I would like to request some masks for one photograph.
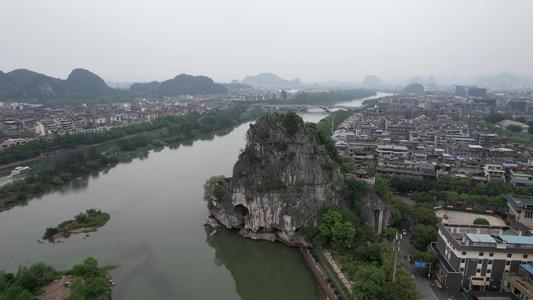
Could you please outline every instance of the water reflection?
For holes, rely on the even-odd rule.
[[[323,294],[310,271],[302,261],[304,260],[298,248],[287,247],[279,243],[274,243],[266,241],[253,241],[242,237],[234,231],[223,229],[212,237],[208,234],[213,230],[206,226],[205,230],[207,236],[206,243],[216,250],[213,261],[216,266],[225,266],[231,274],[235,282],[237,292],[242,299],[322,299]],[[308,289],[314,285],[317,289]],[[262,291],[259,295],[258,291]]]

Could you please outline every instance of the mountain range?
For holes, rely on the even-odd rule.
[[[114,89],[106,85],[105,81],[97,75],[87,70],[78,68],[73,70],[65,80],[52,77],[25,69],[19,69],[6,73],[0,71],[0,101],[19,100],[46,104],[52,102],[56,104],[62,104],[61,99],[65,103],[71,103],[73,99],[89,103],[101,103],[104,98],[123,99],[142,96],[147,97],[211,94],[225,94],[228,90],[225,86],[213,82],[211,78],[204,76],[194,76],[183,74],[162,82],[138,83],[132,84],[128,90]]]
[[[86,98],[102,96],[109,96],[115,94],[115,90],[108,87],[102,79],[95,74],[83,69],[74,69],[70,74],[66,80],[55,78],[28,70],[24,69],[18,69],[7,73],[0,72],[0,100],[15,99],[47,99],[70,98]]]
[[[294,88],[301,87],[302,84],[299,78],[292,80],[286,80],[274,74],[270,73],[260,73],[255,76],[246,76],[240,83],[250,84],[254,87],[266,87],[287,88]]]

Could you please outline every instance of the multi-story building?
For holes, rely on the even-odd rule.
[[[484,172],[485,173],[483,174],[491,180],[504,181],[505,179],[505,171],[502,165],[500,164],[486,164],[483,168]]]
[[[500,290],[504,273],[518,272],[520,265],[533,262],[533,236],[520,236],[506,226],[454,225],[437,223],[438,231],[437,243],[432,245],[433,250],[440,253],[436,273],[445,288],[458,292],[462,287],[468,290]]]
[[[518,299],[523,300],[529,300],[533,299],[533,265],[529,264],[521,264],[517,273],[504,273],[503,278],[502,291],[510,292],[517,295]]]
[[[506,198],[509,209],[509,220],[519,222],[525,225],[531,229],[533,229],[533,198],[520,197],[516,196],[508,195],[504,198]]]

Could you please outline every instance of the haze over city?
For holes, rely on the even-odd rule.
[[[434,75],[438,80],[444,78],[468,78],[505,72],[528,75],[533,74],[533,41],[529,38],[533,33],[533,2],[529,1],[374,1],[238,1],[234,0],[156,1],[8,1],[4,1],[0,13],[0,70],[6,72],[22,68],[64,79],[75,68],[86,68],[107,80],[120,81],[141,81],[164,80],[182,73],[208,76],[221,83],[263,72],[272,72],[286,79],[300,78],[304,82],[319,82],[333,80],[360,82],[367,75],[372,74],[389,81],[406,80],[413,77]]]

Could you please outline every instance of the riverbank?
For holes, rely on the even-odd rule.
[[[144,131],[137,135],[119,139],[114,139],[113,142],[117,142],[117,148],[102,154],[93,146],[87,148],[83,147],[77,150],[68,151],[59,159],[55,163],[53,168],[41,171],[36,174],[31,172],[23,179],[10,182],[0,188],[0,212],[4,211],[22,203],[51,189],[62,185],[66,182],[78,177],[103,168],[111,164],[117,163],[124,159],[136,157],[140,153],[145,153],[150,150],[200,136],[202,134],[214,132],[219,129],[231,127],[256,118],[264,112],[263,110],[247,110],[243,107],[238,107],[221,111],[217,110],[201,118],[197,115],[188,115],[181,118],[173,118],[173,123],[164,130],[159,129],[152,132]]]

